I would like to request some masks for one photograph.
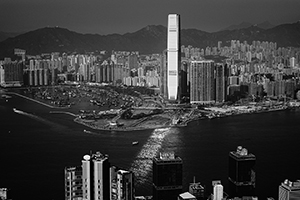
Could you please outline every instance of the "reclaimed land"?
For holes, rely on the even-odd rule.
[[[13,91],[5,91],[4,94],[15,95],[45,106],[52,109],[51,114],[67,114],[75,117],[74,122],[81,124],[95,130],[120,131],[129,131],[160,128],[173,127],[179,127],[186,126],[191,121],[201,119],[211,119],[221,117],[244,114],[266,112],[289,109],[291,107],[281,103],[271,106],[265,102],[262,104],[253,105],[232,106],[220,108],[212,107],[203,109],[193,108],[171,107],[170,106],[160,107],[153,100],[151,103],[143,101],[139,107],[133,106],[126,109],[121,109],[119,104],[113,108],[104,104],[99,106],[94,104],[91,100],[93,96],[86,93],[83,95],[78,95],[73,97],[71,103],[65,104],[63,105],[55,103],[51,98],[43,98],[39,95],[32,95],[21,90]],[[124,117],[125,112],[129,112],[131,117]],[[139,101],[139,99],[135,99],[131,101]],[[293,107],[299,107],[299,103],[298,105]],[[158,113],[153,110],[159,111]]]

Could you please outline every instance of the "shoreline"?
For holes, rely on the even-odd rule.
[[[49,108],[56,109],[66,109],[70,107],[61,107],[53,106],[43,102],[37,100],[26,96],[24,95],[18,94],[20,93],[12,92],[4,92],[4,93],[18,96],[23,98],[34,102],[45,106]]]
[[[180,124],[173,124],[165,125],[165,124],[149,126],[139,126],[135,127],[127,126],[111,126],[107,124],[106,124],[102,126],[96,125],[87,121],[80,119],[79,115],[71,112],[65,111],[59,110],[61,111],[55,111],[55,110],[48,112],[51,114],[66,114],[76,118],[73,119],[74,122],[95,130],[110,131],[128,131],[147,130],[163,128],[175,128],[186,127],[191,122],[199,120],[210,119],[208,120],[216,119],[247,114],[256,114],[272,112],[279,111],[284,111],[289,110],[289,106],[285,108],[271,108],[267,110],[263,110],[251,112],[238,112],[227,115],[218,116],[217,117],[216,112],[212,111],[210,112],[215,116],[211,117],[203,117],[195,116],[185,121]],[[43,102],[26,96],[15,92],[3,92],[6,94],[16,95],[17,96],[34,102],[52,109],[67,109],[71,107],[59,107],[53,106]],[[144,119],[142,120],[147,120],[147,117]]]

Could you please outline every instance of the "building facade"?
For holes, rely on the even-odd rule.
[[[82,168],[80,167],[66,167],[64,173],[65,171],[65,200],[81,200],[82,198]]]
[[[118,167],[112,166],[110,169],[110,185],[111,183],[110,192],[110,200],[133,200],[134,198],[134,176],[133,172],[125,170],[119,169],[116,168]]]
[[[216,102],[215,101],[215,66],[213,61],[209,60],[204,60],[200,61],[191,61],[190,70],[189,68],[190,94],[190,102],[193,103],[207,104]]]
[[[227,79],[226,74],[227,68],[227,64],[219,63],[217,63],[215,67],[216,71],[215,75],[216,81],[216,102],[217,102],[221,103],[226,101],[226,97]]]
[[[179,195],[182,191],[182,177],[183,171],[182,167],[183,163],[181,158],[177,156],[174,155],[174,153],[159,153],[161,154],[157,157],[153,158],[153,200],[172,200],[172,199],[176,200]]]
[[[1,86],[6,87],[22,86],[23,84],[23,74],[24,64],[23,62],[13,61],[7,61],[9,62],[4,62],[4,63],[1,68],[1,76]]]
[[[255,196],[255,172],[254,168],[256,160],[256,158],[253,154],[249,153],[248,154],[248,150],[240,146],[238,146],[236,151],[231,151],[229,154],[229,178],[228,176],[229,182],[229,196],[231,197],[254,196]]]
[[[83,197],[84,199],[93,200],[104,200],[109,199],[109,192],[110,188],[109,177],[109,169],[110,167],[108,155],[104,155],[99,152],[95,152],[97,153],[90,155],[86,155],[83,157],[82,164],[82,183]]]

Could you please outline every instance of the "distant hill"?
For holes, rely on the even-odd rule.
[[[264,21],[266,22],[263,22],[259,24],[257,24],[258,27],[264,29],[269,29],[274,27],[276,26],[272,24],[268,21]]]
[[[14,37],[21,34],[23,33],[11,32],[6,32],[0,31],[0,42],[6,40],[7,38]]]
[[[248,22],[242,22],[242,23],[235,25],[231,25],[221,30],[222,31],[227,30],[231,30],[242,29],[247,28],[253,25],[254,24],[252,24]]]
[[[252,26],[256,26],[263,29],[269,29],[274,27],[276,26],[272,24],[268,21],[264,21],[266,22],[263,22],[259,24],[252,24],[248,22],[243,22],[237,25],[232,25],[223,29],[222,30],[222,31],[226,30],[230,30],[243,29],[248,28]]]
[[[25,49],[28,55],[37,55],[42,53],[57,52],[63,52],[70,53],[75,52],[80,53],[105,50],[109,51],[114,50],[139,51],[141,54],[160,53],[167,47],[167,28],[161,25],[149,25],[133,33],[101,35],[95,34],[83,34],[74,32],[64,28],[55,27],[39,29],[22,34],[12,38],[9,38],[4,41],[0,42],[0,58],[12,56],[14,48],[18,48]],[[289,46],[300,47],[300,22],[289,24],[283,24],[266,30],[257,26],[251,26],[246,28],[231,30],[226,30],[210,33],[195,29],[182,29],[181,34],[181,44],[186,46],[191,45],[194,47],[204,48],[207,46],[216,46],[218,41],[222,41],[224,45],[229,44],[230,40],[235,40],[246,41],[250,43],[255,40],[277,42],[278,46],[284,47]]]

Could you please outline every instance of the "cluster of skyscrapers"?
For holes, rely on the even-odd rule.
[[[112,200],[127,199],[129,200],[134,199],[134,177],[132,172],[125,170],[119,169],[116,167],[110,165],[109,159],[108,155],[101,154],[100,152],[95,152],[97,153],[86,155],[83,157],[81,166],[75,167],[69,167],[65,168],[65,199],[68,200],[74,199],[103,200],[108,199]]]
[[[168,45],[167,50],[163,53],[161,70],[160,74],[161,82],[161,94],[167,99],[179,102],[185,98],[189,98],[191,103],[209,104],[214,103],[220,103],[226,101],[234,101],[244,97],[251,96],[260,97],[265,96],[278,98],[281,97],[295,98],[295,94],[298,89],[300,73],[299,63],[300,61],[300,54],[299,50],[292,48],[277,48],[277,44],[272,42],[266,42],[254,41],[250,44],[236,40],[232,40],[230,46],[226,46],[222,47],[222,42],[218,42],[218,47],[206,47],[206,49],[194,48],[190,46],[186,47],[182,46],[180,51],[180,16],[170,13],[168,23]],[[208,56],[212,59],[203,59]],[[181,56],[177,56],[181,51]]]
[[[157,72],[157,66],[147,69],[147,67],[154,64],[159,66],[159,63],[152,62],[148,60],[142,59],[142,56],[139,56],[138,52],[114,51],[110,57],[104,60],[103,55],[68,55],[64,53],[60,57],[59,53],[44,54],[39,56],[32,57],[26,60],[12,61],[9,57],[0,62],[0,84],[5,87],[18,86],[44,86],[56,84],[61,81],[93,82],[97,83],[120,84],[124,84],[130,86],[153,86],[158,87],[160,84],[159,75]]]
[[[255,191],[256,185],[255,167],[256,157],[245,148],[238,146],[236,150],[229,152],[228,173],[228,188],[226,191],[220,180],[212,181],[212,194],[207,194],[206,188],[199,183],[194,182],[189,184],[189,191],[183,191],[183,160],[172,152],[162,152],[158,155],[152,158],[152,196],[135,196],[135,176],[133,172],[119,168],[110,164],[109,160],[109,156],[98,152],[89,154],[84,156],[81,162],[81,166],[75,167],[65,167],[65,200],[83,199],[94,200],[123,200],[142,199],[165,200],[202,200],[206,199],[217,200],[228,200],[233,199],[237,200],[241,199],[254,200],[258,199]],[[300,198],[300,181],[292,182],[286,179],[279,187],[278,200],[295,200]]]
[[[217,102],[224,102],[226,97],[225,95],[226,85],[226,65],[222,64],[215,64],[215,62],[211,60],[193,60],[181,59],[182,47],[180,41],[180,16],[177,14],[170,14],[168,20],[167,51],[163,52],[162,65],[160,73],[161,83],[161,94],[170,101],[176,102],[180,102],[184,99],[190,98],[189,99],[191,103],[198,103],[207,104]]]

